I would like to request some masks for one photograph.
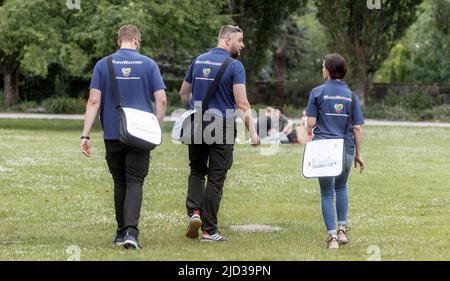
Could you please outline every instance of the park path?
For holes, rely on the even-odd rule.
[[[47,114],[25,113],[0,113],[0,119],[52,119],[75,120],[83,120],[85,115],[54,114]],[[379,120],[369,119],[365,119],[366,125],[383,126],[404,126],[427,127],[446,127],[450,128],[450,123],[426,122],[415,122],[397,121]],[[167,121],[175,121],[176,118],[171,116],[166,116],[164,120]],[[294,123],[299,123],[299,120],[293,119]]]

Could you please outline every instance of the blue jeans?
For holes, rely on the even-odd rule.
[[[321,193],[321,205],[322,213],[328,234],[332,235],[336,233],[336,227],[334,207],[333,200],[334,202],[334,193],[336,193],[336,208],[338,224],[341,225],[346,225],[348,206],[347,180],[349,175],[354,157],[352,154],[346,154],[344,161],[343,171],[341,175],[336,177],[329,177],[319,178],[319,181]]]

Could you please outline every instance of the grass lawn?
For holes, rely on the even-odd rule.
[[[260,155],[260,148],[253,148],[247,145],[235,145],[233,168],[229,172],[219,213],[219,223],[222,233],[231,240],[225,243],[203,245],[184,237],[187,221],[185,210],[185,200],[188,171],[187,146],[173,144],[166,133],[163,144],[152,153],[151,168],[145,183],[140,225],[140,239],[144,246],[142,251],[127,251],[110,243],[115,230],[112,180],[105,161],[101,130],[97,128],[91,135],[94,156],[87,158],[79,152],[79,139],[83,121],[15,120],[0,120],[0,260],[66,260],[71,257],[70,246],[79,247],[81,260],[360,260],[450,260],[450,128],[426,128],[365,126],[363,153],[368,169],[361,175],[353,168],[349,182],[349,219],[351,244],[340,248],[336,253],[326,250],[326,232],[321,214],[318,181],[302,179],[300,167],[303,147],[299,145],[282,145],[278,154],[270,156]],[[281,231],[270,233],[247,233],[232,231],[231,225],[266,224],[281,227]],[[170,126],[169,122],[165,127],[168,133]]]

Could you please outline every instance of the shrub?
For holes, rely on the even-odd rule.
[[[439,105],[441,106],[436,106],[431,109],[424,110],[420,115],[421,119],[426,120],[430,119],[437,120],[445,122],[450,122],[450,105]]]
[[[442,105],[420,111],[408,109],[400,105],[396,106],[388,106],[381,104],[365,105],[362,110],[365,118],[374,119],[398,120],[411,121],[420,121],[429,120],[445,122],[450,122],[450,105]]]
[[[365,118],[374,119],[386,119],[384,111],[385,111],[385,107],[383,104],[379,103],[371,105],[366,105],[362,107],[362,111]]]
[[[363,113],[365,118],[375,119],[396,120],[409,120],[414,119],[413,114],[401,106],[389,106],[381,104],[373,104],[375,105],[370,105],[362,107]]]
[[[402,98],[401,96],[396,94],[388,93],[384,99],[384,105],[389,106],[396,106],[401,104],[402,102]]]
[[[401,106],[395,106],[393,107],[384,107],[384,115],[385,117],[380,119],[396,120],[407,121],[417,121],[418,119],[414,113],[407,109]]]
[[[293,105],[286,105],[286,103],[283,107],[284,114],[289,117],[292,118],[301,118],[302,116],[302,114],[303,108],[298,108]]]
[[[427,109],[431,109],[433,105],[433,102],[431,97],[425,94],[424,94],[417,92],[412,92],[402,97],[402,105],[406,108],[413,111],[421,111]]]
[[[180,108],[184,108],[183,104],[182,103],[181,98],[178,92],[174,91],[171,92],[169,91],[166,92],[167,103],[168,105],[167,106],[166,115],[170,115],[173,111]]]
[[[42,102],[42,106],[45,108],[48,113],[64,114],[81,114],[85,112],[86,105],[86,101],[84,99],[80,98],[55,97],[57,98],[53,98],[47,99]]]
[[[39,107],[37,102],[35,101],[24,101],[26,102],[22,102],[11,107],[10,110],[16,112],[29,112],[30,109],[34,109]]]

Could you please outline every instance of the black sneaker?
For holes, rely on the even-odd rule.
[[[127,233],[126,231],[123,238],[124,240],[123,245],[125,249],[142,249],[142,247],[137,238],[135,234],[131,232],[127,231]]]
[[[124,244],[124,234],[126,233],[117,231],[115,236],[112,241],[112,243],[119,246]]]
[[[201,238],[200,242],[211,242],[213,243],[218,242],[222,242],[227,241],[229,240],[224,237],[223,237],[221,233],[219,232],[218,231],[212,234],[207,233],[209,232],[204,231],[202,235],[202,240]]]

